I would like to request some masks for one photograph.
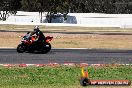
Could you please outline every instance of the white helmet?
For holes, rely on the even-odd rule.
[[[39,26],[35,26],[34,29],[39,29]]]
[[[40,31],[39,28],[39,26],[35,26],[34,28],[34,32],[36,32]]]

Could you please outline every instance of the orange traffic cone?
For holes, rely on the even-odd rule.
[[[81,71],[83,79],[85,76],[85,78],[89,78],[89,75],[87,70],[83,68],[82,69]]]
[[[88,71],[86,69],[82,68],[81,72],[82,76],[81,75],[80,83],[82,86],[86,86],[91,84],[89,77]]]

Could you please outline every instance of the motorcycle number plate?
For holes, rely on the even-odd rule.
[[[49,45],[46,45],[46,47],[49,47]]]

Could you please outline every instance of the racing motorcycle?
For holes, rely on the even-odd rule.
[[[39,44],[34,43],[34,41],[35,41],[37,37],[35,36],[29,36],[30,34],[29,33],[31,32],[28,32],[25,36],[21,36],[22,38],[21,42],[17,47],[17,52],[20,53],[27,52],[25,51],[29,52],[34,53],[32,52],[38,51],[45,54],[49,52],[51,49],[51,44],[49,42],[54,38],[51,36],[47,36],[46,39],[38,43]]]

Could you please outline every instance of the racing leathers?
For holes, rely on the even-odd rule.
[[[38,32],[33,32],[32,31],[31,36],[35,34],[36,34],[37,37],[35,41],[33,42],[36,43],[42,43],[40,42],[45,41],[45,37],[42,31],[36,31]]]

